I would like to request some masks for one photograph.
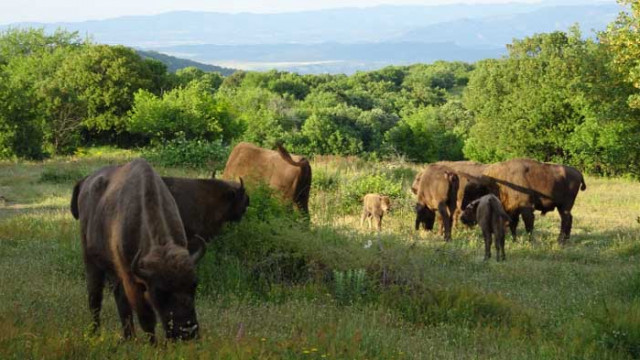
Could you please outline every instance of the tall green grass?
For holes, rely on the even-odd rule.
[[[452,243],[445,243],[436,233],[414,232],[409,186],[418,167],[402,163],[372,163],[357,159],[319,159],[312,164],[314,171],[310,222],[263,187],[250,188],[251,206],[242,222],[226,225],[224,231],[209,244],[207,254],[198,266],[199,285],[196,306],[202,327],[202,338],[194,342],[151,346],[140,340],[122,342],[113,297],[105,291],[102,329],[95,337],[90,334],[78,224],[71,216],[67,206],[75,178],[107,164],[126,162],[131,153],[113,155],[103,148],[103,154],[55,159],[46,163],[0,163],[0,192],[10,201],[0,209],[0,359],[49,358],[217,358],[240,359],[360,358],[399,359],[531,358],[621,359],[638,357],[640,280],[637,273],[640,185],[627,180],[587,178],[588,190],[579,194],[574,213],[574,231],[569,246],[559,247],[555,240],[559,226],[558,215],[537,216],[533,242],[507,240],[507,262],[485,262],[478,229],[455,228]],[[375,191],[396,191],[394,211],[384,218],[382,233],[359,228],[359,206],[350,189],[364,190],[371,178],[384,185]],[[162,175],[209,177],[208,169],[156,167]]]

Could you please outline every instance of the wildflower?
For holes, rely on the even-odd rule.
[[[261,341],[264,342],[266,341],[266,338],[262,337],[264,338],[261,338]]]
[[[312,348],[311,350],[312,352],[316,352],[319,350],[316,348]]]
[[[309,354],[311,352],[308,350],[303,350],[304,355],[305,354]]]

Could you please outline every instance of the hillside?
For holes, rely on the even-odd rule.
[[[129,16],[103,20],[47,24],[39,23],[19,23],[0,27],[43,27],[48,31],[63,28],[91,36],[95,42],[110,44],[121,44],[147,50],[153,50],[199,62],[249,70],[279,69],[304,73],[352,73],[358,70],[372,70],[391,64],[403,64],[441,60],[475,61],[484,58],[495,58],[504,55],[504,46],[513,39],[556,30],[565,31],[577,22],[586,35],[593,36],[592,30],[604,30],[622,8],[613,1],[582,1],[564,0],[531,3],[481,4],[459,4],[424,6],[388,5],[363,8],[349,8],[269,14],[178,11],[148,16]]]
[[[188,67],[195,67],[207,72],[217,72],[224,76],[227,76],[232,74],[237,70],[229,68],[206,64],[186,59],[176,57],[154,51],[137,50],[138,54],[145,58],[149,58],[157,60],[166,65],[169,72],[174,72],[180,69]]]

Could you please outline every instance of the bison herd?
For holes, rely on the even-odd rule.
[[[219,231],[224,223],[240,221],[250,203],[243,182],[264,182],[307,214],[312,175],[309,161],[303,157],[291,155],[279,144],[276,152],[246,143],[242,143],[233,148],[222,177],[239,181],[213,179],[190,179],[159,176],[145,160],[138,159],[121,166],[107,166],[76,182],[71,201],[71,212],[80,223],[89,305],[95,330],[99,327],[103,290],[106,281],[111,281],[124,336],[128,338],[134,335],[133,312],[137,314],[141,328],[148,334],[150,341],[155,341],[155,325],[158,317],[168,339],[192,339],[198,335],[199,326],[195,310],[195,292],[197,285],[195,267],[206,251],[206,242]],[[557,208],[562,222],[558,241],[563,244],[570,236],[572,221],[571,211],[578,191],[586,188],[582,174],[574,168],[526,159],[516,159],[490,165],[471,162],[441,162],[428,165],[416,175],[411,188],[417,199],[415,227],[432,230],[437,214],[444,239],[450,242],[453,225],[459,220],[468,225],[479,224],[485,239],[485,260],[491,256],[490,249],[493,235],[495,239],[498,260],[505,260],[504,240],[507,223],[514,237],[518,219],[521,215],[529,234],[533,229],[535,209],[545,213]],[[369,194],[364,197],[361,222],[375,220],[377,229],[381,229],[382,217],[392,208],[389,196]]]

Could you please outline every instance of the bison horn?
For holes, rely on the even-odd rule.
[[[198,248],[197,249],[192,255],[191,253],[191,259],[194,264],[197,264],[199,261],[204,255],[206,251],[206,246],[205,241],[201,236],[197,235],[195,235],[194,239],[197,239]]]
[[[137,277],[141,279],[146,281],[151,277],[151,273],[141,268],[140,269],[139,259],[140,261],[141,250],[138,250],[132,262],[131,267],[132,273]]]
[[[215,179],[216,175],[216,171],[215,168],[212,172],[211,178],[214,179]]]
[[[241,185],[241,189],[244,189],[244,185],[242,177],[239,177],[239,180]]]

